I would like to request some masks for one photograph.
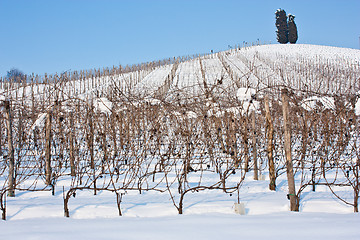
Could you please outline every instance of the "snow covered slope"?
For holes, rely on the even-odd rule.
[[[115,88],[125,94],[137,97],[159,97],[170,101],[180,94],[189,97],[203,97],[233,95],[239,87],[251,87],[259,90],[274,86],[286,86],[297,90],[331,94],[354,94],[360,90],[360,50],[325,46],[297,44],[287,45],[278,45],[262,45],[230,50],[198,57],[184,61],[179,58],[172,63],[158,67],[150,67],[131,72],[80,79],[54,83],[48,85],[44,84],[24,87],[15,84],[9,87],[3,84],[0,88],[0,95],[9,98],[26,95],[30,97],[31,93],[42,100],[52,96],[47,96],[48,88],[62,88],[60,98],[64,99],[78,97],[82,99],[105,96]]]
[[[247,48],[235,49],[201,57],[188,61],[180,63],[178,67],[173,81],[171,85],[169,94],[174,91],[185,91],[196,96],[201,95],[205,95],[207,86],[209,92],[213,86],[213,92],[222,88],[222,93],[233,93],[238,87],[251,87],[259,90],[260,89],[273,86],[284,85],[298,90],[319,92],[324,93],[354,93],[358,91],[360,87],[360,82],[358,78],[360,74],[360,50],[324,46],[308,45],[295,44],[297,45],[271,45],[255,46]],[[147,82],[157,82],[161,84],[165,78],[157,74],[150,74],[136,86],[137,90],[141,89],[147,92],[151,89],[155,92],[159,85],[150,86]]]

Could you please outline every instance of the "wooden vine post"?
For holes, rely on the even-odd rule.
[[[285,149],[286,165],[287,175],[288,185],[290,204],[290,210],[293,211],[299,211],[299,203],[297,195],[296,197],[294,176],[292,159],[291,150],[291,128],[289,112],[289,103],[288,90],[286,89],[282,89],[282,105],[284,124],[284,141]]]
[[[359,212],[359,207],[358,202],[359,198],[360,186],[359,175],[360,177],[360,159],[358,156],[357,161],[355,167],[355,169],[353,169],[354,174],[356,178],[355,185],[356,186],[354,189],[354,212]],[[360,136],[359,122],[356,115],[354,115],[355,125],[355,134],[358,136]]]
[[[90,154],[90,165],[91,169],[95,169],[94,154],[94,127],[93,123],[94,119],[93,118],[94,116],[92,111],[94,110],[90,109],[88,115],[89,133],[88,142]]]
[[[95,160],[94,157],[94,122],[93,124],[94,119],[93,104],[92,101],[90,107],[88,110],[88,119],[87,119],[89,127],[88,141],[88,145],[90,153],[90,167],[93,171],[93,179],[94,195],[97,195],[96,178]]]
[[[245,164],[244,169],[245,167],[245,172],[248,172],[249,170],[249,147],[248,130],[248,118],[249,116],[247,115],[244,120],[243,123],[243,134],[244,150]]]
[[[254,110],[252,113],[252,142],[253,148],[252,148],[254,168],[254,180],[258,180],[258,171],[257,154],[257,142],[256,125],[256,113]]]
[[[51,164],[51,125],[52,111],[50,108],[47,113],[45,127],[45,175],[46,183],[47,185],[51,185],[51,177],[52,173]]]
[[[275,191],[276,189],[276,174],[274,161],[273,156],[273,151],[274,145],[273,147],[274,129],[273,124],[270,112],[269,102],[269,98],[267,94],[264,99],[265,103],[266,118],[267,126],[267,138],[268,142],[267,147],[267,153],[269,169],[269,179],[270,177],[269,189]]]
[[[229,134],[228,132],[229,137],[229,141],[227,144],[230,146],[229,151],[230,149],[230,154],[235,163],[237,167],[240,166],[240,160],[238,157],[237,145],[236,130],[236,122],[235,115],[231,114],[229,117]],[[247,157],[246,154],[245,156]]]
[[[75,176],[76,174],[75,159],[75,155],[74,138],[74,122],[72,114],[71,113],[69,117],[70,119],[70,132],[69,137],[70,151],[69,156],[71,172],[71,176]]]
[[[15,168],[14,152],[12,134],[12,126],[11,113],[10,102],[11,101],[8,100],[4,101],[5,113],[5,115],[7,132],[8,152],[9,167],[8,188],[8,196],[11,197],[15,197],[15,179],[14,166]]]
[[[102,141],[102,149],[104,153],[104,154],[101,165],[101,173],[104,174],[105,172],[105,166],[107,165],[108,159],[107,141],[106,135],[107,133],[107,125],[106,127],[107,122],[107,118],[106,114],[103,114],[103,124]]]

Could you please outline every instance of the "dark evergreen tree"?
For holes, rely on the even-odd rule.
[[[279,9],[275,12],[276,18],[277,36],[277,41],[282,44],[284,44],[288,43],[288,31],[287,16],[285,10]]]
[[[297,27],[294,21],[295,16],[290,14],[288,16],[288,31],[289,29],[288,39],[291,44],[295,44],[298,39]]]

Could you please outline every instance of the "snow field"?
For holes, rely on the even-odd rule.
[[[63,185],[66,192],[71,184],[70,180],[61,180],[57,182],[55,196],[51,196],[51,191],[32,192],[18,191],[15,198],[7,197],[7,213],[9,221],[36,218],[63,218]],[[269,215],[289,211],[289,202],[286,196],[288,190],[286,176],[282,175],[277,182],[277,191],[270,191],[268,188],[269,180],[258,181],[252,180],[253,176],[249,173],[240,189],[240,202],[245,203],[246,215]],[[168,192],[144,191],[127,190],[121,205],[123,217],[149,217],[178,216],[176,208],[172,204]],[[76,191],[76,196],[69,199],[70,218],[78,219],[101,218],[119,218],[116,203],[116,195],[108,191],[98,191],[96,196],[92,190]],[[235,214],[233,207],[238,197],[237,192],[224,193],[221,189],[215,190],[204,190],[197,192],[190,192],[185,195],[184,204],[184,215],[205,214],[219,213],[224,214]],[[316,186],[316,191],[312,192],[310,185],[301,195],[300,213],[320,213],[349,214],[353,213],[353,208],[336,199],[326,186]],[[345,194],[351,199],[352,195],[351,190],[346,187],[337,187],[338,194]],[[202,180],[204,185],[208,185],[215,180],[212,174],[205,174]],[[240,180],[240,172],[228,178],[228,187]],[[189,175],[190,186],[198,183],[198,176]],[[171,189],[177,200],[176,187],[174,185]],[[167,188],[163,183],[159,188]],[[156,178],[162,178],[161,173]],[[296,179],[298,185],[300,179]]]
[[[278,183],[279,189],[275,192],[268,190],[268,180],[262,181],[253,181],[250,173],[241,189],[241,202],[245,203],[246,215],[238,215],[234,213],[233,205],[237,197],[235,193],[231,196],[218,190],[214,191],[209,190],[196,193],[190,193],[185,198],[185,211],[183,215],[178,215],[176,210],[169,200],[168,194],[148,191],[140,194],[136,191],[129,191],[124,197],[122,205],[123,211],[123,217],[117,216],[116,199],[114,194],[103,190],[95,197],[92,191],[79,191],[75,198],[70,198],[70,218],[63,218],[63,205],[62,192],[59,188],[53,197],[50,192],[18,192],[16,198],[8,198],[8,221],[0,221],[0,239],[61,239],[65,238],[78,239],[180,239],[188,238],[195,239],[243,238],[250,239],[286,239],[290,236],[294,239],[312,238],[329,240],[342,238],[352,240],[357,240],[360,233],[358,225],[360,221],[360,214],[352,214],[352,209],[333,198],[327,187],[318,187],[316,193],[309,190],[305,192],[302,201],[300,213],[289,212],[289,204],[286,198],[287,186],[284,177],[280,178]],[[59,181],[58,186],[69,182]]]
[[[87,239],[91,240],[106,239],[122,239],[126,240],[139,239],[150,239],[169,240],[167,239],[181,240],[185,238],[192,239],[256,239],[285,240],[290,238],[295,239],[303,239],[336,240],[340,239],[357,240],[359,235],[359,230],[356,225],[359,221],[359,216],[354,215],[334,214],[294,213],[286,212],[270,215],[256,215],[243,217],[238,215],[216,214],[191,215],[166,217],[148,218],[131,218],[127,217],[121,218],[102,219],[100,222],[98,219],[58,219],[54,218],[42,219],[29,219],[5,222],[0,225],[0,237],[3,239],[14,239],[43,239],[60,240],[65,238],[76,239]]]

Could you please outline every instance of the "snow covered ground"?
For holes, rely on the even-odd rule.
[[[136,239],[147,240],[153,239],[162,240],[205,239],[209,240],[216,239],[263,239],[276,240],[299,239],[336,240],[341,239],[358,240],[360,234],[359,225],[360,219],[358,215],[335,214],[325,213],[321,214],[315,213],[295,213],[286,212],[268,215],[260,215],[242,216],[223,214],[211,214],[176,216],[148,218],[137,218],[131,217],[100,219],[67,219],[61,218],[39,219],[30,219],[6,222],[0,224],[0,239],[30,239],[35,240],[49,239],[53,240],[76,239],[98,240],[103,239],[120,239],[129,240]]]
[[[17,198],[7,198],[7,221],[0,222],[0,239],[172,239],[217,239],[221,238],[238,239],[345,239],[359,239],[360,233],[360,215],[353,213],[352,207],[346,205],[336,199],[326,186],[317,186],[316,192],[312,192],[310,187],[302,193],[300,212],[290,212],[287,197],[287,184],[285,175],[280,176],[277,183],[278,187],[276,192],[268,190],[269,180],[254,181],[250,173],[240,191],[240,201],[245,204],[246,215],[235,214],[233,206],[237,199],[237,194],[226,194],[219,190],[211,190],[189,193],[185,198],[184,215],[178,215],[176,209],[172,204],[167,193],[160,193],[151,191],[140,194],[136,191],[129,191],[124,196],[122,206],[123,216],[118,216],[115,194],[108,192],[100,192],[95,197],[92,191],[82,191],[77,193],[76,198],[72,197],[69,202],[70,218],[63,217],[63,196],[61,185],[66,185],[68,181],[58,182],[55,197],[50,192],[17,192]]]

